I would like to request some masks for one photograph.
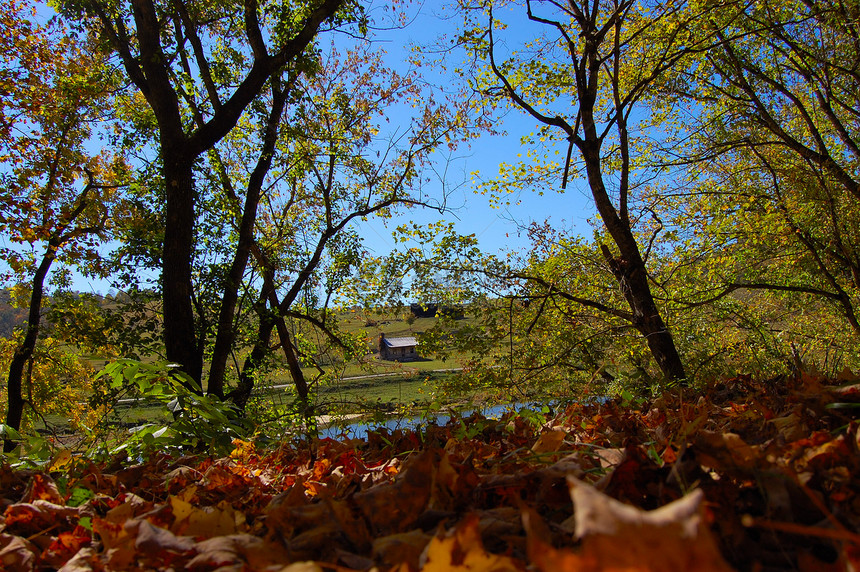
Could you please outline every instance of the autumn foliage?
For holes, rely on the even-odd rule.
[[[744,376],[722,382],[695,396],[680,390],[649,402],[573,404],[535,424],[533,415],[510,413],[495,421],[478,415],[415,431],[375,432],[366,439],[319,440],[264,450],[238,440],[229,459],[155,456],[142,464],[96,464],[61,454],[44,472],[2,467],[0,488],[5,506],[0,535],[0,561],[10,570],[370,570],[639,570],[850,570],[860,564],[860,487],[854,477],[860,470],[860,427],[851,414],[860,400],[860,386],[806,376],[757,382]]]

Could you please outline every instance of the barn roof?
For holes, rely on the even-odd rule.
[[[397,337],[391,338],[387,337],[383,338],[383,342],[390,348],[403,347],[409,347],[417,345],[417,341],[415,337],[410,336],[408,337]]]

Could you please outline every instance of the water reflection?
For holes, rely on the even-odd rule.
[[[444,425],[453,419],[466,418],[478,412],[486,418],[495,419],[510,411],[518,411],[525,408],[541,410],[542,404],[535,404],[513,403],[458,410],[454,412],[446,411],[433,415],[420,415],[404,417],[393,417],[384,421],[374,420],[363,420],[345,424],[341,423],[334,423],[320,429],[320,438],[330,438],[337,439],[345,436],[351,438],[366,438],[369,431],[382,428],[392,431],[399,429],[414,429],[429,424]]]

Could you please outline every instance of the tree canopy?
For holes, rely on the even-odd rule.
[[[309,430],[328,407],[315,399],[350,376],[376,375],[388,365],[375,354],[384,323],[402,323],[443,377],[428,404],[475,389],[482,398],[564,398],[590,394],[658,394],[677,386],[694,388],[724,375],[838,372],[858,365],[860,262],[858,256],[857,15],[852,5],[799,2],[466,1],[450,5],[454,16],[438,20],[441,41],[384,49],[375,35],[383,20],[408,27],[409,6],[384,8],[358,1],[239,2],[71,0],[56,2],[52,20],[25,1],[5,7],[0,71],[3,255],[11,301],[28,316],[9,337],[6,426],[15,431],[46,423],[51,405],[35,395],[38,367],[57,346],[85,368],[109,366],[100,375],[70,374],[91,411],[106,411],[125,392],[167,402],[178,435],[204,414],[229,428],[220,436],[206,434],[214,445],[266,419],[288,419]],[[495,204],[539,192],[586,198],[591,229],[587,236],[541,219],[521,221],[530,249],[504,253],[483,251],[478,236],[458,236],[450,219],[424,225],[405,221],[420,208],[467,218],[471,212],[449,212],[450,155],[489,134],[498,137],[512,115],[531,122],[534,131],[506,135],[520,138],[522,157],[494,156],[497,167],[465,184]],[[361,225],[368,220],[388,220],[395,229],[392,253],[369,253]],[[119,295],[93,298],[70,292],[72,271],[111,279]],[[289,385],[289,405],[272,407],[269,386]],[[429,325],[409,304],[441,309]]]

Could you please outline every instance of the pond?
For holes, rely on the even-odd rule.
[[[446,425],[452,418],[452,412],[448,410],[435,414],[430,414],[399,417],[392,417],[383,421],[362,419],[351,423],[335,422],[320,427],[320,438],[330,438],[337,439],[345,436],[351,438],[366,438],[369,431],[382,428],[392,431],[399,429],[415,429],[423,425],[434,423],[438,425]],[[540,411],[544,404],[511,403],[481,407],[467,408],[453,412],[455,418],[467,417],[477,412],[488,418],[495,419],[510,411],[518,411],[525,409]]]

